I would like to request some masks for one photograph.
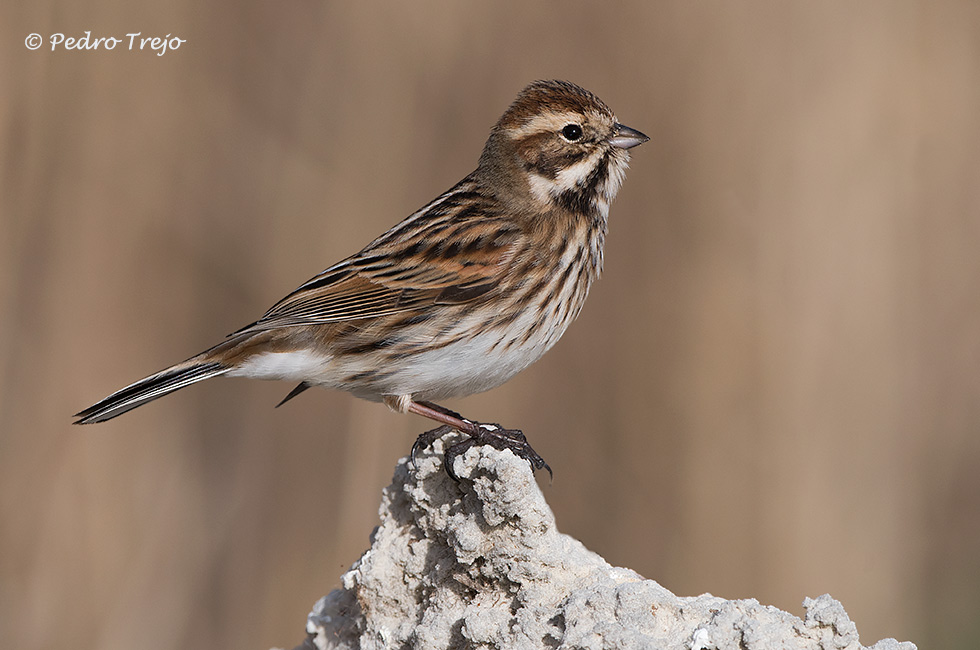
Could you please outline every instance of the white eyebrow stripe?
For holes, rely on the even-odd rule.
[[[546,132],[555,132],[570,123],[575,123],[580,124],[585,120],[581,114],[574,112],[563,112],[559,113],[548,113],[540,114],[535,116],[525,124],[511,131],[511,135],[515,140],[529,135]]]

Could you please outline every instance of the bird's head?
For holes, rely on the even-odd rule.
[[[559,207],[573,212],[588,213],[606,209],[620,187],[629,159],[628,149],[647,141],[647,135],[619,123],[607,104],[590,92],[568,81],[536,81],[524,89],[494,127],[481,158],[480,167],[494,174],[496,182],[506,181],[511,190],[528,194],[538,207]]]

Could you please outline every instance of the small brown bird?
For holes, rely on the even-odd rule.
[[[609,205],[621,185],[629,159],[628,150],[650,138],[619,123],[605,103],[585,89],[565,81],[537,81],[526,87],[494,126],[474,172],[352,256],[324,270],[274,305],[259,319],[208,350],[128,386],[77,414],[76,424],[102,422],[193,383],[219,375],[301,381],[280,405],[311,386],[338,388],[370,400],[382,401],[395,411],[416,413],[446,425],[420,436],[412,455],[451,427],[471,437],[446,451],[446,468],[452,476],[452,458],[477,443],[512,449],[536,468],[548,467],[519,431],[479,424],[433,403],[437,400],[477,393],[498,386],[540,358],[556,342],[579,313],[591,285],[601,271]]]

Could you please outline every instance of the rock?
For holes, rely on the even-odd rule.
[[[561,648],[590,649],[637,648],[750,650],[776,648],[789,650],[806,648],[857,650],[861,648],[856,628],[839,602],[827,595],[804,600],[805,620],[750,599],[730,601],[711,596],[681,597],[628,569],[613,567],[576,540],[557,531],[553,515],[535,481],[527,461],[488,447],[473,448],[455,460],[455,470],[462,480],[455,484],[442,469],[442,446],[455,440],[450,434],[419,457],[417,470],[404,458],[397,466],[393,481],[384,491],[380,510],[381,524],[371,536],[371,546],[342,578],[342,587],[319,600],[307,620],[308,638],[300,648],[378,650],[385,648]],[[915,650],[914,644],[887,639],[872,645],[873,650]]]

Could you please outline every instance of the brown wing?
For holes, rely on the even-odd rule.
[[[424,309],[430,305],[470,302],[494,289],[506,273],[523,236],[517,227],[498,217],[487,217],[483,210],[468,209],[464,213],[457,210],[425,220],[425,209],[398,225],[359,253],[313,278],[274,306],[249,329],[264,329],[378,317],[406,311]]]

